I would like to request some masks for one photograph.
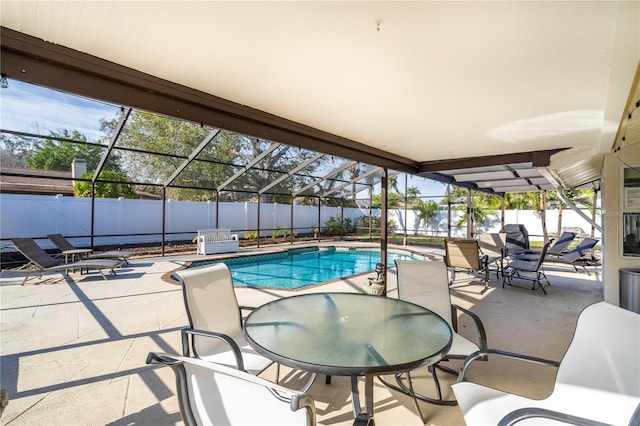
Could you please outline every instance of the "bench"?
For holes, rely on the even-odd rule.
[[[224,253],[239,252],[239,245],[238,236],[235,234],[231,234],[230,230],[226,229],[204,229],[202,230],[198,230],[197,245],[197,254],[207,255],[210,254]]]

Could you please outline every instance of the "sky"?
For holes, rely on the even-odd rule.
[[[120,107],[29,84],[9,79],[9,88],[0,89],[0,127],[4,130],[20,131],[41,134],[49,134],[49,131],[58,132],[64,129],[75,129],[86,136],[89,141],[97,141],[102,134],[100,130],[100,119],[111,119],[119,113]]]
[[[100,129],[100,124],[103,119],[111,119],[118,116],[120,112],[120,106],[77,96],[59,91],[14,80],[8,79],[9,87],[0,90],[0,129],[47,135],[51,132],[59,133],[63,130],[76,130],[85,135],[88,141],[97,142],[103,135]],[[416,186],[419,190],[421,196],[443,196],[446,185],[416,176],[408,176],[407,187]],[[405,186],[405,175],[401,174],[398,179],[398,189],[403,193]],[[379,193],[379,188],[374,188],[374,192]]]

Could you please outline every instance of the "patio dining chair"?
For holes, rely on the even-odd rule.
[[[21,284],[24,285],[29,278],[34,274],[38,274],[40,278],[46,273],[51,272],[61,272],[66,275],[70,270],[80,270],[81,273],[86,270],[97,270],[104,280],[108,279],[102,270],[108,270],[114,275],[116,275],[114,269],[122,266],[123,261],[112,259],[89,259],[66,263],[58,259],[51,256],[46,252],[31,238],[18,238],[10,240],[16,249],[26,257],[30,262],[16,269],[2,270],[5,273],[10,273],[27,274]]]
[[[529,418],[537,424],[550,420],[577,425],[640,425],[640,314],[601,301],[585,308],[579,315],[574,335],[566,352],[560,362],[499,350],[479,351],[466,359],[456,383],[452,387],[467,426],[494,425],[510,425]],[[494,363],[510,358],[517,363],[533,363],[557,368],[554,389],[548,397],[541,399],[533,399],[474,383],[465,381],[465,375],[476,359],[485,359],[488,355]]]
[[[181,270],[173,274],[182,285],[184,302],[190,327],[181,330],[183,356],[194,356],[203,360],[225,365],[258,375],[274,362],[258,353],[247,342],[244,335],[242,311],[255,309],[251,307],[238,305],[230,271],[224,262],[208,266]],[[308,390],[315,380],[316,374],[311,374],[309,380],[303,387],[304,391]],[[276,364],[276,383],[279,379],[279,364]]]
[[[182,285],[185,307],[190,327],[182,329],[182,347],[184,356],[194,356],[201,359],[233,367],[257,375],[273,362],[257,353],[244,339],[241,310],[253,308],[239,306],[233,286],[231,274],[227,266],[223,262],[209,266],[186,269],[172,273]]]
[[[449,290],[447,268],[443,262],[408,260],[395,260],[397,271],[397,278],[398,298],[424,307],[437,314],[447,322],[453,331],[453,340],[449,351],[439,362],[428,367],[428,371],[433,377],[435,388],[435,396],[428,396],[412,392],[411,375],[404,379],[404,374],[395,375],[397,386],[381,379],[387,386],[393,389],[415,397],[423,401],[441,405],[456,405],[455,399],[444,399],[437,373],[438,370],[452,374],[457,375],[458,371],[442,364],[453,359],[464,359],[471,354],[479,350],[485,350],[487,346],[487,338],[483,323],[476,314],[457,305],[452,303]],[[471,319],[475,328],[477,343],[458,333],[458,314],[465,315]],[[409,386],[404,382],[409,379]]]
[[[206,425],[289,425],[312,426],[316,425],[316,410],[313,398],[308,394],[286,388],[234,368],[193,358],[150,352],[147,358],[147,364],[158,364],[171,367],[176,377],[178,399],[181,415],[184,422],[187,426]]]
[[[503,271],[504,267],[504,261],[506,254],[506,233],[481,233],[479,237],[479,249],[481,254],[487,256],[486,263],[487,269],[492,269],[492,264],[496,271],[497,277],[499,278]]]
[[[456,272],[461,271],[470,273],[479,272],[484,273],[484,288],[480,294],[484,293],[489,287],[489,279],[488,256],[481,254],[478,240],[474,239],[445,239],[445,263],[451,274],[449,281],[450,286],[455,282]],[[459,288],[460,286],[454,287]]]

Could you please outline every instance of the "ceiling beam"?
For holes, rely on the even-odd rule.
[[[511,164],[531,162],[534,167],[546,167],[550,165],[550,156],[564,149],[554,149],[550,150],[536,151],[488,156],[463,158],[422,162],[418,164],[419,173],[422,177],[423,175],[432,172],[442,172],[451,170]]]

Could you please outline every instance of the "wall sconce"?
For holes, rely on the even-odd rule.
[[[1,73],[0,76],[0,88],[4,88],[3,89],[10,87],[8,85],[7,75],[5,73]]]

